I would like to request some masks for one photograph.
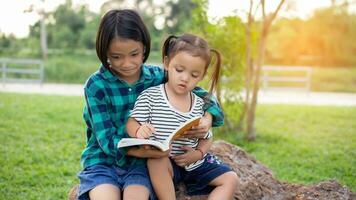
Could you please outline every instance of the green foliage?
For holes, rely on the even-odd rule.
[[[54,11],[53,16],[55,20],[56,25],[59,27],[68,27],[69,31],[70,29],[72,33],[79,33],[79,32],[85,25],[85,18],[83,10],[85,8],[83,8],[78,11],[74,11],[76,10],[72,9],[72,5],[71,1],[66,1],[66,3],[61,5]]]
[[[197,2],[198,7],[193,11],[194,15],[194,19],[193,20],[195,29],[193,29],[196,34],[200,35],[209,42],[211,48],[216,49],[221,53],[223,62],[222,72],[222,76],[226,78],[223,85],[227,85],[227,87],[232,87],[228,83],[232,83],[236,86],[232,88],[229,88],[235,91],[239,91],[242,87],[245,59],[245,44],[244,25],[239,17],[226,17],[219,21],[215,25],[210,23],[207,18],[206,12],[204,9],[206,1]]]
[[[170,6],[170,11],[168,15],[165,20],[165,31],[169,34],[180,34],[185,32],[191,28],[192,26],[192,10],[194,10],[195,9],[197,5],[191,0],[180,0],[178,1],[168,1],[167,4],[169,8]]]
[[[95,40],[96,32],[99,22],[100,18],[98,14],[93,13],[89,11],[87,7],[83,6],[74,9],[70,0],[69,0],[59,6],[55,11],[46,14],[46,24],[48,47],[50,49],[71,49],[84,48],[91,49],[95,47]],[[40,36],[40,24],[38,21],[36,24],[30,27],[30,35],[28,39],[39,38]]]
[[[71,83],[75,83],[84,84],[88,77],[99,68],[100,63],[94,51],[87,51],[83,52],[74,52],[71,54],[67,53],[63,54],[51,54],[45,64],[45,82],[54,82]]]
[[[207,40],[212,49],[218,50],[222,56],[221,79],[219,86],[218,97],[220,93],[222,98],[227,102],[242,101],[241,96],[238,95],[243,88],[244,82],[245,53],[246,44],[245,40],[245,28],[243,23],[239,17],[226,17],[214,24],[210,23],[208,20],[206,12],[207,1],[203,0],[195,1],[197,6],[193,11],[193,31]],[[234,107],[234,112],[237,117],[233,118],[228,113],[226,114],[229,124],[235,124],[239,121],[240,115],[236,115],[236,113],[241,113],[243,104],[238,104],[240,106]],[[202,84],[204,88],[208,88],[209,78],[205,78],[205,80]],[[214,69],[210,69],[208,72],[208,77],[210,71]]]
[[[75,176],[80,169],[80,155],[85,146],[85,124],[82,118],[82,112],[84,101],[82,97],[70,97],[0,93],[0,155],[0,164],[0,199],[10,199],[14,200],[27,199],[66,199],[69,189],[80,181]],[[354,121],[356,114],[355,107],[324,107],[273,105],[262,105],[258,107],[256,125],[259,132],[255,142],[246,142],[237,137],[236,133],[223,132],[219,129],[214,130],[215,140],[222,139],[238,145],[271,169],[276,177],[282,180],[294,183],[312,183],[333,178],[337,180],[356,191],[356,183],[354,179],[356,170],[356,140],[355,136],[356,127]]]
[[[342,6],[338,7],[331,7],[322,9],[315,11],[312,17],[306,20],[296,19],[280,19],[272,26],[267,45],[266,62],[278,64],[299,65],[326,66],[339,66],[348,67],[356,65],[356,59],[354,55],[355,54],[356,44],[354,37],[356,34],[356,15],[348,12],[346,6]]]
[[[11,55],[16,54],[16,52],[21,46],[21,40],[16,40],[15,36],[13,35],[6,36],[0,32],[0,54]]]
[[[86,23],[84,28],[83,29],[80,33],[79,41],[78,42],[81,48],[88,49],[95,49],[96,34],[96,30],[98,30],[99,25],[100,17],[101,16],[97,15],[92,14],[94,15],[89,15],[90,19],[91,17],[92,19]]]

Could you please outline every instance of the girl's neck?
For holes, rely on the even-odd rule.
[[[188,92],[184,94],[178,94],[175,92],[174,91],[168,83],[165,83],[163,87],[164,87],[164,89],[167,99],[171,105],[172,106],[179,111],[184,112],[189,112],[191,109],[193,102],[193,97],[191,92]]]

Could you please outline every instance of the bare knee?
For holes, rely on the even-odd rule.
[[[123,195],[125,200],[145,200],[149,199],[149,191],[145,186],[139,185],[130,185],[124,189]]]
[[[116,200],[121,199],[120,189],[114,185],[110,184],[101,184],[92,189],[89,193],[89,196],[91,200]]]
[[[239,182],[239,178],[235,172],[232,171],[230,172],[225,173],[227,174],[226,182],[228,182],[229,186],[231,183],[231,187],[232,185],[235,189],[236,188]]]
[[[218,186],[227,186],[232,188],[236,188],[238,184],[239,180],[238,176],[237,175],[234,171],[230,171],[223,174],[218,177],[211,182],[211,185]]]

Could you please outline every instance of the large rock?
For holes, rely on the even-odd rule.
[[[335,200],[356,200],[356,193],[351,192],[347,187],[343,186],[334,180],[327,181],[312,185],[292,184],[279,181],[274,178],[271,171],[245,152],[245,151],[238,147],[223,141],[215,141],[211,149],[211,152],[220,158],[224,162],[230,165],[237,174],[240,179],[239,184],[234,195],[234,199],[241,200]],[[178,200],[199,200],[206,199],[207,196],[198,196],[190,197],[186,195],[184,186],[180,185],[178,188],[177,197]],[[77,187],[75,187],[70,191],[69,198],[70,200],[75,199],[75,196]]]

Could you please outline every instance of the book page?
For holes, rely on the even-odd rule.
[[[159,149],[163,151],[165,151],[169,149],[169,145],[167,145],[158,141],[147,139],[129,138],[124,138],[120,140],[118,144],[118,148],[133,146],[140,145],[151,145],[158,148]]]

